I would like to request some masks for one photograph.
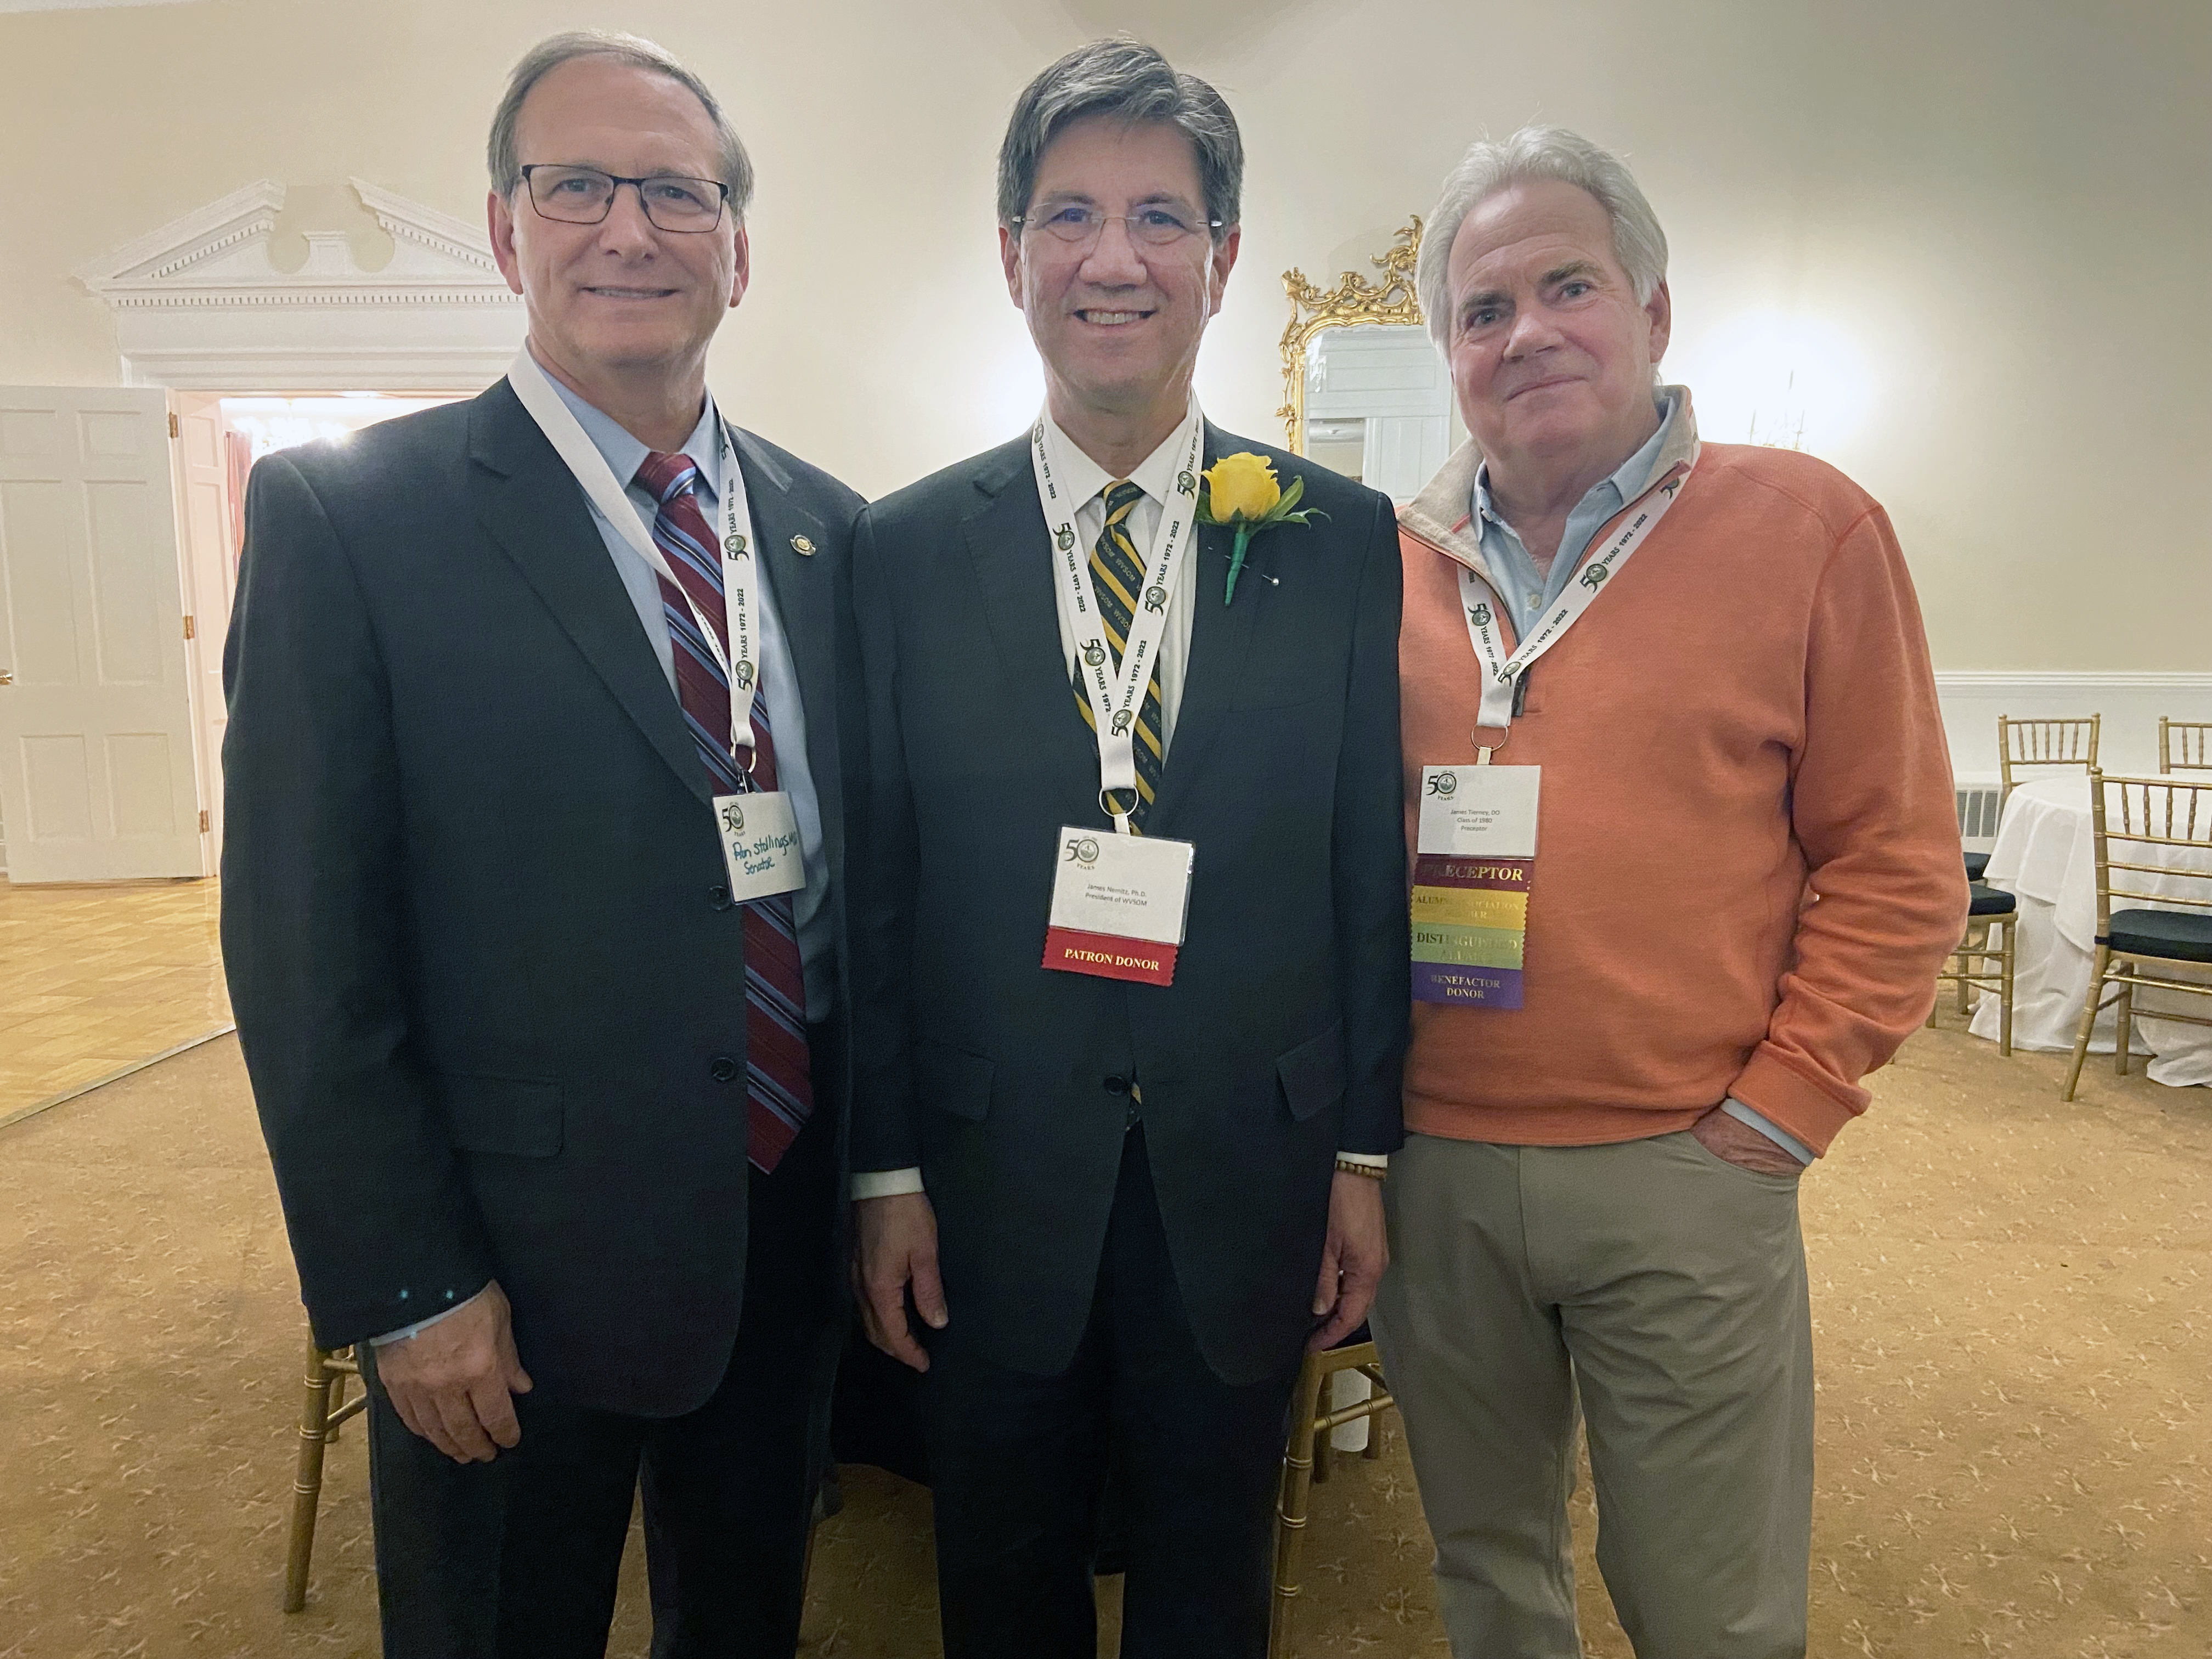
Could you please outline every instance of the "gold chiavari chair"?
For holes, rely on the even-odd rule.
[[[2212,770],[2212,722],[2180,721],[2160,716],[2159,723],[2160,772],[2168,774],[2179,770]]]
[[[300,1442],[283,1606],[285,1613],[299,1613],[305,1607],[318,1515],[325,1449],[344,1422],[364,1411],[368,1403],[366,1390],[347,1400],[347,1378],[359,1379],[359,1370],[350,1349],[323,1351],[309,1341],[307,1353],[306,1392],[299,1431]]]
[[[1967,1013],[1970,987],[1994,993],[1999,999],[2001,1054],[2010,1056],[2014,995],[2017,902],[2013,893],[1976,882],[1970,886],[1971,906],[1966,934],[1936,975],[1937,985],[1956,984],[1959,1012]],[[1932,1027],[1936,1022],[1933,1008],[1927,1022]]]
[[[2101,715],[2074,718],[2015,720],[2001,714],[1998,720],[1998,743],[2002,798],[2006,799],[2022,780],[2014,773],[2047,768],[2068,768],[2086,771],[2097,767]]]
[[[1269,1659],[1291,1659],[1291,1619],[1303,1589],[1298,1576],[1311,1484],[1328,1436],[1338,1426],[1363,1419],[1372,1419],[1395,1404],[1381,1372],[1379,1350],[1363,1330],[1336,1348],[1305,1356],[1293,1395],[1291,1426],[1281,1475],[1275,1543],[1274,1589],[1268,1650]],[[1370,1398],[1332,1411],[1322,1408],[1322,1393],[1330,1377],[1345,1370],[1358,1370],[1374,1388]],[[1371,1429],[1365,1457],[1379,1455],[1380,1436]]]
[[[2115,1072],[2126,1075],[2131,1045],[2134,991],[2138,986],[2212,997],[2212,984],[2148,972],[2148,964],[2212,965],[2212,779],[2202,783],[2105,775],[2093,767],[2090,776],[2097,898],[2096,952],[2093,974],[2062,1098],[2073,1101],[2096,1018],[2106,1006],[2118,1006]],[[2154,1018],[2212,1027],[2212,1018],[2160,1011]],[[2168,848],[2164,862],[2147,862],[2150,848]]]

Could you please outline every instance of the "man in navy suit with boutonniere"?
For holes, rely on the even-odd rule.
[[[947,1659],[1090,1659],[1094,1512],[1110,1464],[1127,1530],[1123,1653],[1260,1659],[1267,1641],[1270,1516],[1289,1398],[1304,1349],[1337,1342],[1361,1324],[1385,1260],[1380,1179],[1401,1137],[1399,1085],[1409,1000],[1395,677],[1401,564],[1391,504],[1376,492],[1212,427],[1191,396],[1192,368],[1238,252],[1242,142],[1220,94],[1136,42],[1115,40],[1071,52],[1020,94],[1000,156],[1003,274],[1043,357],[1048,405],[1030,432],[877,503],[855,527],[854,574],[866,732],[848,784],[854,984],[856,1267],[871,1339],[927,1376],[923,1386]]]

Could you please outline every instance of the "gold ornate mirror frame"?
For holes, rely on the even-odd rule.
[[[1276,412],[1285,422],[1287,450],[1304,453],[1309,345],[1315,337],[1326,330],[1371,324],[1421,326],[1425,322],[1413,284],[1423,220],[1416,214],[1397,234],[1393,247],[1370,261],[1383,273],[1379,284],[1353,270],[1344,271],[1333,289],[1320,290],[1296,267],[1284,273],[1284,283],[1292,306],[1292,318],[1281,340],[1285,402]]]

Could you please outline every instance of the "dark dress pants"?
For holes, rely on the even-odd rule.
[[[373,1385],[369,1454],[385,1655],[391,1659],[598,1659],[605,1653],[634,1495],[642,1488],[656,1659],[789,1659],[798,1644],[807,1537],[826,1440],[827,1396],[842,1324],[843,1298],[833,1251],[839,1205],[836,1115],[824,1109],[811,1118],[771,1176],[750,1170],[748,1273],[740,1327],[727,1373],[708,1401],[684,1417],[653,1419],[574,1408],[536,1392],[515,1397],[522,1442],[488,1464],[459,1465],[410,1432]]]
[[[1197,1350],[1170,1259],[1139,1126],[1128,1133],[1089,1323],[1069,1369],[1049,1377],[992,1364],[955,1341],[933,1340],[924,1389],[945,1659],[1096,1659],[1097,1643],[1091,1573],[1100,1497],[1111,1467],[1127,1550],[1121,1652],[1125,1659],[1263,1659],[1268,1638],[1273,1510],[1298,1355],[1291,1341],[1280,1374],[1244,1387],[1223,1382]]]

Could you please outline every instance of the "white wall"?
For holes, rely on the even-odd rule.
[[[1448,0],[1265,3],[1259,0],[969,0],[579,5],[532,0],[205,0],[142,9],[0,15],[0,147],[21,189],[0,243],[0,382],[112,384],[118,368],[108,315],[66,276],[72,266],[257,177],[286,180],[289,229],[351,227],[363,258],[381,258],[381,235],[342,185],[353,174],[472,219],[481,214],[483,129],[511,59],[542,33],[587,21],[638,29],[689,58],[723,92],[761,167],[753,290],[715,347],[717,390],[750,423],[876,495],[1017,431],[1039,395],[1028,341],[995,272],[992,157],[1011,98],[1037,67],[1083,38],[1127,27],[1222,86],[1242,118],[1250,154],[1243,259],[1201,364],[1200,394],[1231,428],[1274,438],[1285,267],[1321,276],[1385,246],[1476,132],[1556,119],[1628,150],[1671,234],[1677,335],[1669,366],[1690,377],[1743,314],[1777,307],[1816,317],[1847,340],[1867,374],[1868,418],[1823,450],[1889,505],[1913,562],[1940,668],[1989,672],[2212,671],[2212,555],[2203,498],[2212,441],[2212,8],[2197,0],[2027,9],[2000,0],[1680,0],[1663,7],[1608,0],[1504,9]]]
[[[2062,719],[2100,714],[2099,763],[2108,772],[2148,774],[2158,770],[2158,719],[2212,722],[2212,673],[2108,672],[2094,674],[1938,672],[1938,692],[1955,774],[1961,779],[1995,780],[2000,775],[1996,733],[1997,718]]]

